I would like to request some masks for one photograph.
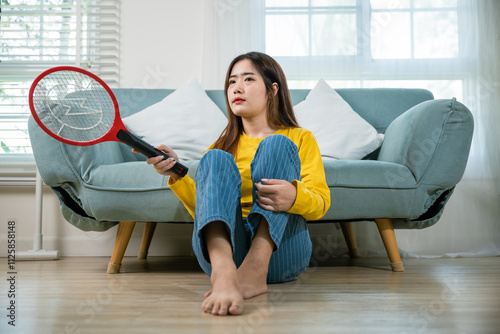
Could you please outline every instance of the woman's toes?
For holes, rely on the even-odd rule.
[[[213,309],[213,303],[209,300],[205,300],[202,304],[202,311],[206,313],[211,313]]]
[[[230,306],[229,310],[229,314],[236,315],[238,315],[242,313],[243,311],[243,305],[234,304]]]
[[[221,307],[223,306],[219,307],[217,311],[211,313],[215,314],[222,315],[227,315],[227,308],[225,307]]]

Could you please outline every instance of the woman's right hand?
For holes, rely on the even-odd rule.
[[[177,160],[178,162],[178,157],[174,150],[167,146],[163,145],[160,145],[155,148],[161,151],[170,156],[170,158],[163,160],[163,156],[152,157],[147,159],[146,162],[154,167],[154,168],[159,174],[169,176],[174,182],[179,179],[179,175],[172,171],[171,169],[175,164]],[[133,149],[132,151],[135,153],[141,153]]]

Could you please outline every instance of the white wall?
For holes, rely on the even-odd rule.
[[[122,1],[121,26],[121,72],[120,84],[124,88],[177,88],[195,76],[201,82],[203,39],[203,7],[207,1],[199,0],[181,1],[167,0],[151,0],[137,1],[128,0]]]

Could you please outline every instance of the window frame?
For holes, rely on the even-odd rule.
[[[454,58],[414,58],[415,43],[413,29],[413,16],[419,12],[456,9],[457,13],[457,19],[460,21],[460,0],[457,0],[457,7],[435,8],[428,7],[424,8],[415,7],[413,0],[409,0],[409,7],[402,9],[371,9],[370,0],[356,0],[356,19],[357,51],[356,55],[334,56],[273,56],[282,66],[287,74],[287,78],[294,81],[311,80],[322,78],[326,80],[382,80],[441,80],[445,79],[452,80],[463,80],[470,71],[471,64],[467,61],[467,56],[460,47],[461,41],[461,26],[458,22],[459,54]],[[371,38],[372,12],[392,12],[394,11],[404,11],[410,13],[411,57],[406,59],[374,59],[371,54]],[[276,15],[282,7],[275,7],[271,8],[264,5],[262,14],[265,22],[267,15]],[[262,41],[259,49],[266,51],[266,29],[263,29]],[[308,0],[308,7],[312,7],[312,0]],[[283,6],[283,11],[292,9]],[[307,12],[311,13],[315,11],[309,8]],[[422,73],[421,69],[425,67],[426,71]],[[304,13],[306,8],[300,7]],[[313,32],[309,31],[309,36]]]
[[[0,89],[3,88],[7,95],[0,99],[0,129],[5,137],[0,140],[7,140],[12,152],[8,152],[9,147],[0,147],[0,173],[6,170],[23,169],[28,164],[33,164],[34,160],[27,130],[27,121],[31,114],[28,105],[28,94],[31,83],[41,72],[52,67],[69,65],[84,68],[98,75],[112,87],[119,87],[119,70],[120,0],[74,0],[67,3],[52,4],[44,0],[17,3],[12,5],[8,1],[0,0],[0,25],[5,18],[12,18],[7,25],[0,26],[0,44],[4,38],[4,47],[14,51],[0,55]],[[43,38],[53,37],[55,27],[42,22],[55,17],[59,18],[55,24],[60,24],[69,17],[71,21],[67,33],[67,45],[44,43]],[[30,44],[29,26],[30,22],[36,22],[36,31],[40,32],[35,47],[39,54],[38,59],[33,59],[33,53],[24,51]],[[12,21],[27,25],[21,28],[16,28]],[[53,54],[53,50],[58,48],[61,52]],[[24,124],[21,128],[18,124]],[[20,152],[24,149],[25,153]]]

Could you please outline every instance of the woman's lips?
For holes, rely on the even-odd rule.
[[[233,101],[234,104],[239,104],[245,101],[244,99],[240,98],[235,98]]]

